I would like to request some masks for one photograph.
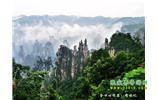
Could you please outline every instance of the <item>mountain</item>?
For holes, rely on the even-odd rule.
[[[121,22],[125,25],[130,25],[133,24],[131,25],[136,24],[144,24],[145,20],[145,18],[143,17],[122,17],[124,18],[120,18],[113,23],[113,24],[116,23]]]
[[[113,18],[100,16],[92,17],[87,17],[71,16],[60,15],[56,16],[50,16],[46,15],[42,16],[26,16],[22,15],[24,16],[18,16],[20,17],[13,18],[13,23],[19,24],[22,25],[38,25],[36,24],[42,23],[44,25],[49,25],[47,26],[52,25],[58,23],[66,23],[70,25],[76,24],[83,25],[90,25],[103,24],[111,26],[112,25],[118,23],[123,23],[124,25],[135,24],[141,24],[139,23],[143,24],[145,20],[144,17],[128,17],[118,18],[120,17]]]
[[[115,18],[99,16],[93,17],[70,16],[60,15],[56,16],[42,15],[43,16],[36,15],[28,16],[22,15],[20,16],[13,17],[13,56],[17,62],[17,63],[26,64],[24,65],[34,66],[34,62],[36,62],[37,56],[43,57],[43,60],[47,60],[49,53],[52,60],[53,61],[54,61],[56,52],[57,52],[60,45],[62,44],[67,46],[71,49],[76,45],[78,45],[78,41],[82,40],[86,38],[87,38],[90,50],[93,49],[99,49],[104,42],[105,38],[111,39],[109,38],[117,31],[121,31],[125,33],[129,32],[134,36],[140,37],[143,44],[145,31],[141,28],[145,28],[145,18],[143,17],[121,17],[123,18],[117,17]],[[21,52],[20,46],[21,47],[23,48],[23,55],[18,56],[20,51]],[[38,44],[37,46],[37,42],[38,40]],[[36,52],[34,51],[38,51],[38,53]]]
[[[144,23],[140,23],[138,24],[131,24],[122,26],[121,31],[124,32],[132,33],[133,36],[139,29],[144,28],[145,28],[145,24]]]

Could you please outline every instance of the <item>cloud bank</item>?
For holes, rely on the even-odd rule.
[[[65,24],[67,23],[63,23],[59,25],[47,26],[45,26],[41,24],[40,24],[33,26],[26,25],[24,26],[15,27],[14,29],[13,42],[15,46],[25,45],[26,46],[30,46],[30,49],[36,40],[37,40],[44,43],[48,41],[52,42],[52,43],[54,46],[55,52],[59,46],[59,45],[63,44],[63,40],[67,40],[70,48],[72,49],[74,45],[77,45],[77,47],[80,40],[84,40],[85,38],[89,41],[88,42],[89,49],[96,49],[101,47],[101,43],[102,45],[104,42],[105,37],[107,37],[109,40],[110,38],[114,32],[121,29],[122,25],[122,23],[118,23],[111,26],[112,27],[107,27],[107,26],[102,24],[94,25],[81,26],[77,24],[71,25]]]

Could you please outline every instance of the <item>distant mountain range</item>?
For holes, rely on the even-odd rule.
[[[26,16],[22,15],[24,16],[13,17],[13,22],[17,24],[24,25],[36,25],[40,23],[42,23],[44,25],[49,25],[47,26],[59,23],[66,23],[70,25],[76,24],[83,25],[89,25],[104,24],[110,26],[117,23],[123,23],[123,25],[140,24],[144,24],[145,20],[145,18],[143,17],[124,17],[120,18],[118,17],[114,18],[108,17],[99,16],[93,17],[87,17],[71,16],[60,15],[58,16],[50,16],[46,15],[42,16]]]

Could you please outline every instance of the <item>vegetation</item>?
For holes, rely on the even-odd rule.
[[[133,100],[134,99],[133,98],[127,98],[124,94],[128,93],[132,93],[137,95],[138,96],[134,98],[136,100],[144,100],[145,96],[145,90],[111,90],[110,87],[110,80],[125,80],[134,79],[145,80],[145,74],[144,70],[145,67],[144,62],[145,64],[144,48],[141,44],[138,38],[134,38],[128,33],[129,34],[120,33],[116,33],[111,37],[110,46],[110,47],[114,47],[116,49],[115,56],[111,57],[108,52],[108,49],[103,49],[95,50],[88,59],[87,64],[85,65],[83,70],[76,79],[68,79],[63,81],[59,81],[52,71],[51,72],[47,71],[37,70],[33,70],[29,67],[18,64],[13,60],[13,80],[15,83],[15,88],[12,90],[14,91],[13,95],[15,100]],[[113,93],[124,95],[118,98],[110,97],[103,97],[99,95],[104,94],[115,94]]]

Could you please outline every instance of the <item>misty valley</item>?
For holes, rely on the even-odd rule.
[[[50,16],[46,15],[44,16],[19,16],[13,18],[13,89],[13,100],[144,100],[145,98],[145,25],[145,21],[144,17],[128,17],[116,18],[104,17],[100,16],[94,17],[65,16],[64,15],[54,16]]]

